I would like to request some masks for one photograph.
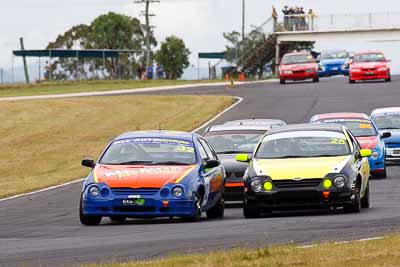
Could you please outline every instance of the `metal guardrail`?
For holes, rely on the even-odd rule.
[[[283,23],[283,31],[344,31],[367,30],[374,30],[385,29],[400,28],[400,12],[387,12],[385,13],[377,13],[355,14],[342,14],[320,15],[316,14],[292,15],[284,16]]]

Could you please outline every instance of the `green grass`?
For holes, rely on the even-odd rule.
[[[150,87],[169,86],[175,85],[196,84],[215,82],[222,82],[222,80],[196,80],[192,81],[184,80],[157,80],[145,81],[123,80],[112,80],[108,81],[91,81],[69,82],[47,82],[36,84],[18,84],[0,85],[0,97],[21,96],[56,94],[58,94],[88,92],[99,91],[108,91],[126,89],[137,89]]]
[[[339,267],[343,266],[360,267],[379,267],[400,266],[400,235],[396,235],[386,239],[363,242],[355,242],[343,244],[324,244],[316,247],[306,248],[298,248],[293,245],[285,246],[277,246],[268,248],[256,249],[236,249],[205,254],[183,255],[175,255],[167,257],[163,259],[148,261],[140,261],[124,263],[112,263],[85,265],[85,267],[182,267],[273,267],[277,266],[282,267],[318,267],[322,266],[327,267]]]
[[[2,124],[0,128],[0,171],[1,175],[0,184],[0,198],[39,189],[84,177],[88,174],[88,169],[80,166],[81,159],[88,156],[96,158],[110,139],[126,131],[156,129],[184,130],[189,131],[200,125],[233,103],[233,97],[199,96],[130,96],[97,97],[19,101],[5,101],[0,103],[0,120]]]

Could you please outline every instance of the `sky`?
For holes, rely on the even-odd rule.
[[[74,25],[83,23],[88,24],[99,15],[112,11],[137,17],[144,6],[133,4],[134,0],[61,0],[57,1],[51,0],[2,0],[0,20],[0,68],[11,68],[11,51],[19,48],[19,37],[25,37],[25,49],[43,49],[51,41]],[[241,0],[161,0],[161,2],[152,4],[152,10],[157,16],[152,19],[152,24],[156,26],[155,33],[158,39],[162,41],[165,37],[173,34],[183,38],[192,53],[190,60],[192,64],[197,65],[197,52],[218,51],[224,50],[225,42],[221,33],[234,30],[241,31]],[[306,9],[312,8],[319,14],[385,12],[400,12],[400,2],[396,0],[380,0],[378,5],[375,0],[337,0],[333,1],[319,0],[289,0],[285,1],[271,0],[246,0],[246,28],[250,30],[250,25],[261,25],[271,14],[271,9],[274,5],[279,11],[284,5],[295,6],[302,6]],[[21,64],[20,59],[15,59],[15,65]]]

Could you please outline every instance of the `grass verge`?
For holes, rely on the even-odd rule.
[[[211,253],[203,255],[197,254],[198,255],[171,256],[164,259],[152,261],[141,261],[126,263],[116,263],[85,265],[85,267],[166,267],[172,266],[177,267],[257,267],[281,266],[280,267],[293,266],[320,267],[318,266],[331,267],[343,266],[366,267],[399,266],[400,262],[400,235],[396,235],[386,239],[363,242],[355,242],[343,244],[324,244],[319,246],[308,248],[297,248],[292,245],[288,246],[278,246],[269,248],[257,249],[236,249]]]
[[[28,101],[5,101],[0,104],[0,120],[2,124],[0,128],[0,171],[1,175],[0,184],[0,198],[30,191],[70,181],[87,175],[88,170],[80,166],[80,160],[85,156],[97,157],[109,140],[125,131],[149,129],[160,129],[191,130],[200,125],[233,103],[233,97],[199,96],[114,96],[110,97],[98,97],[42,100]]]
[[[47,82],[36,84],[18,84],[0,85],[0,97],[25,96],[54,94],[77,93],[83,92],[104,91],[109,91],[125,89],[138,89],[152,87],[167,86],[191,84],[197,84],[217,82],[222,82],[222,80],[197,80],[193,81],[181,80],[156,80],[146,81],[124,80],[113,80],[111,81],[91,81],[69,82]]]

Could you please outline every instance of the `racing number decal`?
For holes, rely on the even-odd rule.
[[[339,145],[343,145],[347,142],[346,141],[345,139],[334,138],[333,137],[330,141],[331,144]]]

